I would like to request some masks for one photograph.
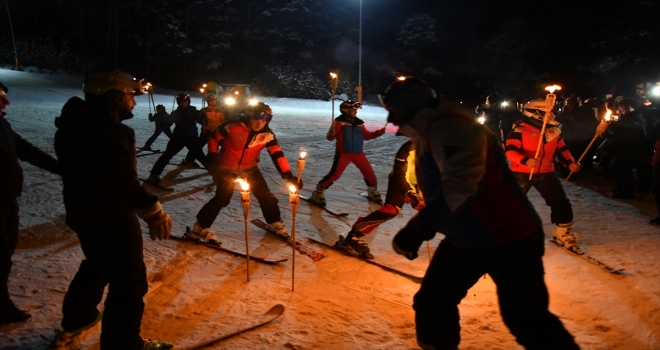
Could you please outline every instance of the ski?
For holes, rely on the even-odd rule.
[[[174,163],[170,162],[167,164],[172,165],[179,167],[182,167],[190,169],[198,169],[205,170],[207,169],[201,166],[196,166],[184,164],[178,163]]]
[[[149,185],[157,188],[161,190],[171,192],[175,190],[172,188],[165,187],[159,184],[157,184],[147,179],[141,178],[138,179]]]
[[[138,150],[136,157],[143,157],[147,156],[158,155],[162,153],[163,152],[139,152]]]
[[[137,153],[147,152],[156,153],[162,153],[162,151],[161,150],[153,149],[137,148]]]
[[[299,197],[307,202],[312,204],[320,208],[324,209],[324,210],[332,215],[339,217],[344,217],[349,215],[348,213],[338,212],[333,211],[325,206],[318,203],[305,196],[301,195]],[[271,178],[272,180],[278,184],[286,188],[285,184],[272,177]]]
[[[549,238],[550,242],[570,253],[594,265],[599,267],[604,270],[613,274],[620,275],[626,269],[618,269],[604,263],[588,255],[583,252],[581,254],[572,250],[568,249],[564,244],[556,240],[554,236],[551,238]]]
[[[384,203],[381,198],[381,201],[377,201],[370,197],[369,197],[367,192],[360,192],[359,195],[367,199],[372,202],[382,206]]]
[[[349,256],[355,257],[363,261],[381,268],[388,271],[393,272],[402,276],[409,278],[418,283],[420,283],[423,277],[422,275],[418,275],[401,270],[382,263],[375,259],[367,259],[363,257],[359,254],[351,249],[345,249],[343,245],[338,246],[336,245],[331,245],[310,237],[308,239],[316,243],[318,243],[331,248],[335,250],[343,253]],[[343,238],[341,235],[339,239]]]
[[[184,234],[183,236],[170,235],[169,238],[179,241],[183,241],[200,244],[207,247],[225,252],[242,257],[246,257],[245,252],[242,252],[223,247],[221,244],[219,245],[203,241],[196,239],[190,238]],[[272,265],[287,261],[287,259],[283,258],[278,260],[274,260],[265,258],[257,257],[250,254],[250,260]]]
[[[321,253],[314,250],[313,249],[297,240],[296,241],[296,250],[306,255],[312,259],[312,260],[317,261],[322,259],[326,256]],[[286,238],[275,233],[270,228],[266,223],[259,219],[254,219],[250,221],[258,227],[275,236],[287,242],[290,242],[290,237]]]
[[[183,348],[186,350],[195,350],[212,344],[228,338],[256,328],[269,323],[281,316],[285,310],[285,307],[281,304],[277,304],[271,308],[263,315],[256,317],[249,321],[235,325],[231,325],[229,329],[218,335],[191,346]]]
[[[47,350],[71,350],[76,349],[86,340],[87,336],[97,329],[100,325],[102,320],[103,312],[102,310],[96,319],[89,325],[73,332],[65,332],[61,330],[56,330],[56,335],[47,348]],[[148,291],[145,298],[163,285],[163,275],[157,273],[148,277],[147,281],[148,283]]]

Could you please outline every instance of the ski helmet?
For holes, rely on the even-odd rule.
[[[205,99],[207,102],[216,101],[217,103],[217,96],[215,95],[207,95]]]
[[[176,99],[177,103],[181,103],[182,101],[187,100],[189,103],[190,101],[190,95],[186,93],[180,93],[176,95]]]
[[[101,95],[111,90],[117,90],[123,93],[129,93],[137,95],[143,94],[147,92],[147,85],[145,84],[143,79],[137,80],[129,74],[115,69],[111,71],[93,71],[86,75],[83,85],[83,92],[86,94]]]
[[[348,114],[350,111],[357,110],[361,107],[361,104],[358,102],[350,100],[349,100],[342,102],[339,107],[342,114]]]
[[[155,109],[156,107],[156,110],[163,108],[161,109],[165,110],[165,106],[161,104],[157,105],[156,105]]]
[[[381,102],[386,109],[393,107],[403,107],[416,109],[420,109],[424,107],[429,106],[436,102],[437,96],[435,92],[424,80],[413,77],[403,77],[398,79],[387,88],[384,93],[380,94],[379,97]]]
[[[527,116],[532,118],[541,119],[545,116],[546,104],[544,99],[536,99],[526,102],[523,108],[523,113]]]
[[[273,114],[272,110],[270,106],[262,102],[258,102],[257,104],[248,106],[245,111],[246,115],[252,119],[257,120],[264,120],[267,122],[271,122]]]

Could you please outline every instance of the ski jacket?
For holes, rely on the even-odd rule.
[[[389,180],[390,182],[394,181],[401,194],[405,195],[409,191],[416,191],[417,185],[417,181],[415,173],[415,152],[412,140],[409,140],[402,145],[396,153],[395,160],[392,170],[389,176]]]
[[[117,115],[99,106],[73,96],[64,106],[60,116],[54,121],[57,128],[54,143],[63,181],[63,197],[67,215],[66,222],[74,231],[78,228],[87,229],[101,225],[133,226],[137,221],[136,210],[147,207],[157,201],[157,197],[148,193],[140,184],[136,168],[136,159],[135,136],[133,129],[121,123]]]
[[[525,165],[527,161],[535,157],[539,141],[540,130],[542,127],[542,121],[532,118],[527,117],[516,123],[513,129],[506,140],[506,157],[510,162],[511,169],[515,172],[530,173],[531,169]],[[539,155],[540,165],[535,168],[535,173],[540,174],[554,172],[554,161],[555,157],[566,167],[575,161],[567,147],[561,135],[561,130],[555,125],[547,124],[542,146]]]
[[[356,117],[352,117],[348,115],[343,114],[336,118],[335,119],[333,133],[328,133],[326,137],[328,141],[332,141],[336,139],[336,153],[359,153],[363,152],[363,141],[374,139],[380,136],[380,133],[368,131],[364,126],[364,122],[360,119]]]
[[[183,108],[179,107],[171,113],[171,118],[175,125],[175,127],[172,133],[175,137],[188,138],[194,138],[198,137],[196,124],[198,123],[202,125],[206,125],[205,119],[206,115],[194,107],[189,105],[190,106]]]
[[[51,172],[55,174],[59,173],[57,161],[51,156],[40,150],[24,139],[14,131],[9,123],[4,117],[7,114],[3,112],[0,116],[0,203],[5,203],[21,196],[23,185],[23,175],[22,168],[18,160],[26,161],[31,164]]]
[[[159,128],[164,128],[168,127],[172,124],[171,119],[171,115],[166,112],[158,112],[152,116],[151,117],[151,113],[148,121],[155,122]]]
[[[445,234],[450,243],[459,248],[480,248],[510,244],[543,230],[540,218],[508,166],[504,152],[498,140],[488,127],[480,124],[474,120],[472,114],[457,103],[442,98],[436,108],[423,108],[408,123],[401,126],[398,132],[411,138],[416,152],[415,166],[418,183],[426,204],[406,226],[427,240],[432,239],[437,231]]]
[[[260,159],[260,152],[266,148],[275,166],[280,174],[289,173],[291,169],[274,134],[267,125],[261,131],[254,131],[249,128],[244,120],[226,123],[221,126],[209,137],[208,144],[208,153],[209,157],[218,157],[219,167],[233,171],[246,170],[257,166]]]
[[[214,132],[219,126],[225,122],[225,117],[223,111],[218,106],[214,107],[208,106],[201,109],[201,112],[205,113],[207,122],[207,126],[206,124],[203,129],[209,132]]]

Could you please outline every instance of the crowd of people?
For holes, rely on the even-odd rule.
[[[437,249],[414,301],[418,343],[422,349],[456,349],[460,341],[458,303],[483,274],[489,273],[498,287],[502,316],[518,342],[528,349],[579,349],[558,318],[548,311],[548,293],[543,278],[544,235],[542,221],[525,193],[534,186],[550,207],[554,239],[576,254],[583,254],[572,231],[573,211],[559,178],[593,167],[594,163],[614,181],[613,198],[633,198],[635,191],[653,191],[660,213],[660,151],[660,124],[657,112],[634,98],[618,98],[605,102],[569,97],[550,107],[542,99],[529,101],[517,108],[506,106],[499,95],[493,93],[474,112],[453,101],[438,97],[430,86],[418,78],[397,79],[380,97],[390,122],[399,127],[399,134],[408,138],[395,155],[384,202],[377,188],[378,180],[363,150],[364,141],[383,136],[386,128],[370,131],[357,116],[361,104],[345,100],[325,137],[337,145],[331,170],[317,185],[310,200],[318,206],[325,206],[324,191],[340,178],[345,168],[352,163],[359,168],[369,189],[368,198],[382,205],[378,211],[357,219],[347,237],[339,242],[366,259],[374,259],[363,237],[398,214],[406,202],[418,211],[391,241],[395,252],[414,260],[422,243],[441,233],[446,236]],[[28,320],[31,314],[13,305],[6,285],[18,236],[18,198],[21,192],[22,172],[18,160],[26,161],[62,177],[67,225],[77,234],[85,256],[63,300],[61,331],[53,342],[52,349],[71,341],[79,334],[102,320],[101,346],[105,349],[168,349],[172,344],[140,338],[140,327],[148,285],[139,219],[146,221],[152,239],[167,240],[173,223],[156,196],[146,191],[137,175],[135,133],[121,122],[133,117],[134,97],[147,92],[147,86],[127,73],[116,70],[91,72],[84,78],[84,99],[71,97],[55,122],[57,129],[54,141],[56,159],[36,148],[13,131],[4,117],[0,121],[0,325]],[[226,118],[214,95],[207,96],[208,107],[198,110],[190,104],[190,95],[182,93],[176,95],[177,109],[168,114],[162,105],[155,106],[156,114],[148,116],[157,126],[141,150],[148,150],[162,131],[170,138],[164,152],[154,164],[147,182],[160,187],[160,175],[173,156],[185,148],[189,149],[184,165],[200,165],[211,173],[217,192],[199,211],[189,238],[221,245],[211,227],[219,212],[230,203],[236,178],[248,180],[269,227],[278,234],[289,239],[277,202],[258,166],[262,149],[266,149],[282,178],[302,190],[304,182],[293,173],[270,125],[275,112],[264,102],[246,108],[239,118]],[[9,105],[8,88],[0,83],[0,111]],[[109,285],[104,311],[97,307]],[[606,109],[613,111],[610,122],[605,120]],[[575,156],[584,154],[584,162],[577,161]],[[650,223],[660,225],[660,215]]]

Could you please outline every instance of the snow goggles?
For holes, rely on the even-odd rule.
[[[255,120],[263,120],[267,122],[267,123],[271,121],[273,116],[273,115],[267,112],[263,111],[262,112],[256,113],[252,116],[252,119]]]

